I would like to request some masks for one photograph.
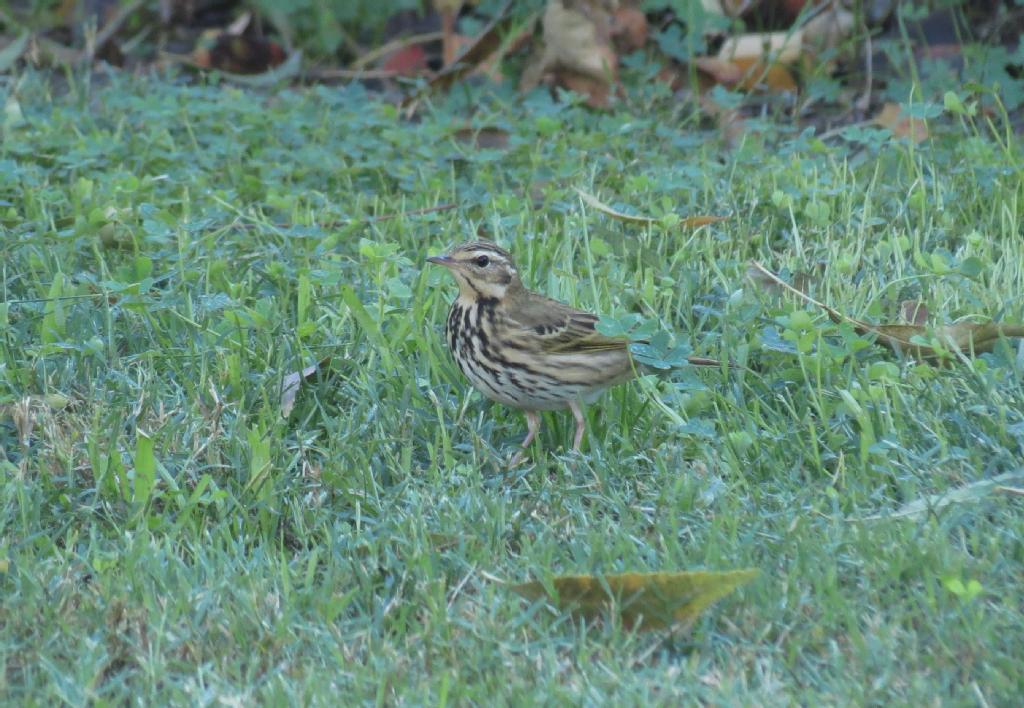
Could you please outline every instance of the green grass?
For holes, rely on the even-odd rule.
[[[862,320],[895,322],[900,300],[922,298],[939,325],[969,316],[1024,322],[1021,145],[999,122],[934,116],[931,141],[915,148],[867,128],[822,141],[777,126],[730,151],[673,105],[639,96],[611,115],[535,98],[481,97],[470,122],[509,131],[509,149],[475,151],[453,137],[468,119],[460,89],[410,123],[360,90],[327,88],[264,95],[123,79],[101,89],[77,82],[57,96],[36,76],[16,88],[27,125],[5,129],[0,156],[0,447],[0,568],[0,694],[17,703],[314,702],[588,702],[1010,705],[1024,690],[1024,518],[1021,497],[999,491],[910,520],[886,518],[905,503],[1024,467],[1024,365],[1017,342],[1003,343],[990,355],[939,370],[901,360],[814,311],[746,280],[752,257],[787,276],[806,271],[815,296]],[[571,417],[549,414],[528,467],[501,469],[526,428],[521,415],[486,402],[463,382],[438,337],[454,285],[423,258],[483,231],[514,251],[528,285],[615,318],[636,311],[690,342],[696,353],[733,359],[751,369],[689,373],[620,386],[591,408],[584,456],[570,456]],[[714,606],[686,635],[634,634],[612,621],[585,625],[512,595],[502,584],[560,573],[760,567],[761,578]],[[573,186],[640,214],[730,214],[730,220],[697,230],[622,225],[582,206]],[[324,376],[306,383],[289,418],[281,418],[278,398],[283,377],[330,355]],[[968,598],[952,580],[980,582],[982,593]],[[412,213],[454,201],[454,210]]]

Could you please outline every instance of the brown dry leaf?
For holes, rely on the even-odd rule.
[[[230,73],[242,75],[263,73],[283,63],[286,58],[285,50],[277,43],[260,37],[241,35],[233,35],[226,32],[213,31],[205,33],[191,56],[191,62],[199,68],[216,69]]]
[[[649,32],[647,18],[643,11],[636,7],[628,6],[621,6],[613,14],[612,35],[617,50],[622,53],[630,53],[644,47],[647,41]]]
[[[742,77],[737,86],[740,90],[751,91],[761,88],[767,88],[774,92],[795,92],[799,88],[791,71],[785,66],[779,63],[771,63],[766,66],[762,61],[751,59],[737,59],[733,61],[742,73]]]
[[[574,187],[581,200],[589,206],[615,219],[629,223],[646,225],[662,224],[662,219],[639,215],[628,214],[618,211],[602,202],[592,195]],[[705,225],[722,221],[728,218],[724,216],[694,216],[680,219],[679,224],[684,227],[694,228]]]
[[[700,90],[705,91],[714,85],[719,84],[731,89],[752,90],[759,88],[767,88],[777,92],[798,90],[796,80],[788,68],[777,63],[766,65],[757,59],[741,58],[730,60],[713,57],[698,57],[693,60],[699,72]]]
[[[495,83],[502,83],[503,76],[499,62],[501,52],[495,52],[484,60],[480,62],[472,74],[485,76]],[[457,55],[474,44],[477,38],[456,34],[453,40]]]
[[[877,124],[888,129],[898,137],[908,137],[915,143],[920,143],[929,137],[926,123],[922,120],[903,115],[899,103],[887,102],[873,120]]]
[[[600,79],[568,69],[561,69],[554,78],[555,83],[570,91],[587,97],[586,104],[593,108],[604,108],[609,105],[612,87],[606,80]]]
[[[406,76],[416,76],[428,71],[428,58],[426,52],[420,44],[410,44],[394,51],[387,55],[382,63],[381,68],[386,71],[393,72],[397,75]]]
[[[546,75],[557,84],[585,94],[589,106],[597,108],[606,107],[617,78],[618,57],[612,46],[613,11],[617,8],[618,0],[549,0],[542,19],[543,33],[543,50],[524,70],[520,82],[520,91],[529,91],[538,85]]]
[[[554,577],[550,582],[554,594],[549,594],[545,583],[537,581],[512,586],[513,590],[531,600],[547,598],[558,608],[589,619],[598,619],[609,606],[619,614],[624,625],[649,630],[664,628],[680,623],[689,623],[714,602],[754,579],[760,573],[756,568],[732,571],[708,571],[629,573],[601,576],[582,575]]]
[[[512,0],[508,0],[497,13],[492,21],[456,60],[441,71],[427,84],[431,90],[441,90],[449,88],[453,83],[474,71],[501,47],[504,34],[512,27],[516,17],[510,15],[509,10],[512,5]],[[404,105],[409,105],[411,101],[407,100]]]
[[[729,87],[734,86],[743,78],[743,70],[734,62],[713,57],[696,57],[693,62],[699,71],[708,76],[716,83]],[[711,88],[707,86],[701,88]]]
[[[802,57],[802,31],[746,34],[727,39],[715,58],[720,66],[732,65],[728,72],[729,77],[739,74],[733,82],[721,82],[728,86],[735,86],[743,90],[752,90],[763,87],[780,92],[797,90],[797,83],[787,65],[796,63]],[[726,73],[720,69],[718,75],[724,78]]]
[[[928,311],[927,307],[923,302],[912,300],[906,300],[901,302],[900,309],[900,317],[907,323],[920,326],[925,324],[928,319]]]
[[[392,56],[399,53],[408,48],[441,40],[443,36],[440,31],[413,32],[421,27],[415,24],[402,24],[402,19],[395,20],[396,31],[399,35],[379,46],[362,53],[351,63],[349,70],[359,70],[364,69],[378,62],[386,64]],[[426,51],[420,46],[420,53],[423,58],[423,64],[426,68]],[[401,34],[405,29],[415,33],[409,34]],[[402,14],[396,16],[405,19]]]
[[[496,83],[501,83],[505,78],[501,68],[501,61],[508,55],[518,51],[532,40],[535,27],[540,18],[539,10],[531,16],[523,23],[512,28],[509,38],[500,41],[499,48],[483,59],[471,73],[485,76]],[[458,51],[466,49],[474,43],[477,39],[459,35]]]
[[[752,261],[749,268],[759,273],[759,277],[772,281],[778,286],[826,312],[830,319],[837,324],[849,322],[858,334],[876,336],[876,341],[897,353],[904,353],[920,361],[935,363],[948,360],[950,352],[966,356],[990,352],[1001,338],[1024,338],[1024,325],[1007,325],[992,323],[959,322],[953,325],[930,327],[914,324],[893,324],[873,325],[845,315],[788,284],[757,261]],[[912,341],[918,337],[934,339],[942,349]]]
[[[328,356],[299,372],[290,373],[282,379],[280,398],[280,408],[282,417],[288,417],[293,408],[301,383],[310,379],[321,369],[327,366],[332,358]]]

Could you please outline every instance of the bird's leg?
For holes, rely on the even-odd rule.
[[[569,402],[569,407],[573,415],[576,422],[576,429],[573,446],[573,452],[579,452],[585,429],[585,420],[582,408],[578,401],[573,400]]]
[[[528,434],[521,444],[521,448],[527,448],[533,440],[540,428],[541,422],[540,415],[535,411],[524,411],[527,420]]]
[[[528,431],[527,435],[521,444],[521,450],[516,453],[509,466],[516,466],[522,459],[526,450],[535,437],[540,428],[541,420],[540,415],[534,411],[524,411],[527,421]]]

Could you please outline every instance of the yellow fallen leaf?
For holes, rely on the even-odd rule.
[[[802,52],[802,32],[798,30],[792,32],[752,33],[726,38],[717,55],[717,59],[730,61],[743,60],[755,60],[786,64],[793,63],[800,59]]]
[[[934,337],[938,344],[952,352],[968,355],[990,352],[1001,338],[1024,338],[1024,325],[988,323],[959,322],[952,325],[932,327],[919,324],[886,324],[874,325],[848,316],[808,295],[784,281],[757,261],[751,261],[748,273],[757,282],[770,282],[823,310],[835,324],[850,323],[858,334],[875,335],[877,342],[898,353],[903,353],[925,362],[934,363],[945,358],[945,352],[938,348],[913,341],[913,339]]]
[[[624,625],[641,627],[646,630],[658,629],[692,620],[714,602],[754,579],[759,572],[756,568],[732,571],[703,571],[628,573],[601,576],[581,575],[554,577],[550,583],[551,593],[547,583],[536,581],[513,586],[513,590],[531,600],[547,598],[558,608],[590,619],[600,617],[610,605],[620,616]]]
[[[889,102],[884,105],[882,109],[873,119],[875,123],[890,130],[896,137],[908,137],[915,143],[920,143],[929,137],[927,126],[923,120],[903,115],[901,108],[897,103]]]
[[[943,353],[938,348],[910,341],[916,337],[934,337],[941,347],[948,347],[950,351],[968,355],[975,355],[992,351],[996,343],[1002,338],[1017,338],[1024,337],[1024,326],[990,323],[959,322],[952,325],[932,327],[913,324],[893,324],[871,325],[854,321],[861,326],[855,326],[859,333],[876,333],[880,342],[897,351],[907,352],[915,358],[930,362],[941,359]]]
[[[732,81],[719,81],[725,85],[749,91],[760,87],[779,92],[797,90],[797,83],[788,66],[797,63],[802,57],[802,32],[797,30],[792,32],[758,33],[745,34],[726,39],[715,58],[718,63],[735,67],[726,74],[737,77]],[[705,66],[710,66],[711,62],[705,62]]]

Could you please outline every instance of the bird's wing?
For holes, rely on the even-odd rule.
[[[510,328],[517,329],[531,341],[537,344],[539,351],[547,353],[568,353],[576,351],[590,351],[624,349],[628,346],[628,339],[606,337],[595,330],[595,325],[599,318],[591,313],[579,310],[560,302],[529,292],[527,298],[515,308],[515,315],[510,318]]]

